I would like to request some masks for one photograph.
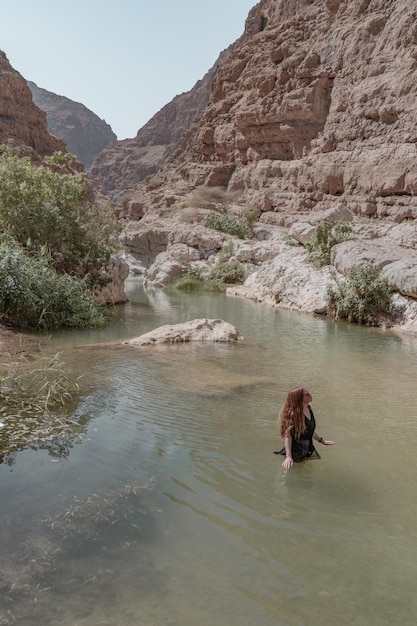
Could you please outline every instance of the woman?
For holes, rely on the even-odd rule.
[[[284,448],[277,453],[285,455],[282,466],[287,469],[292,467],[294,463],[310,458],[320,458],[313,444],[313,439],[323,445],[330,446],[335,445],[335,441],[325,440],[314,432],[316,425],[313,412],[310,406],[312,399],[311,393],[302,387],[298,387],[293,389],[288,393],[286,401],[279,415],[279,426],[280,434],[284,442]]]

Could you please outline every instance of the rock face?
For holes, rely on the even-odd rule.
[[[167,231],[157,250],[154,225],[166,221],[166,230],[179,230],[173,215],[195,187],[217,187],[240,194],[239,205],[253,209],[258,220],[254,241],[248,242],[228,241],[233,248],[228,258],[245,262],[246,279],[244,285],[229,288],[226,293],[248,297],[279,307],[320,313],[326,310],[327,286],[340,281],[353,269],[366,263],[378,266],[394,291],[393,302],[405,312],[402,327],[417,332],[417,118],[414,111],[417,94],[417,8],[406,0],[262,0],[249,12],[244,33],[212,81],[210,100],[191,130],[180,140],[161,169],[136,187],[121,214],[126,220],[125,240],[132,255],[150,254],[144,284],[158,284],[174,280],[187,262],[178,258]],[[314,235],[319,218],[352,222],[352,240],[335,245],[329,267],[318,270],[306,263],[305,247]],[[201,259],[190,264],[210,267],[225,257],[220,245],[207,256],[185,234],[181,242],[195,249]],[[202,209],[197,203],[194,214]]]
[[[165,325],[136,338],[125,341],[122,344],[136,346],[145,346],[166,343],[182,343],[192,341],[208,341],[224,343],[242,341],[243,337],[236,328],[227,322],[217,319],[197,319],[174,325]]]
[[[120,201],[125,192],[133,187],[148,176],[156,172],[168,157],[176,143],[184,133],[188,131],[194,120],[198,118],[209,100],[211,83],[218,69],[231,53],[233,46],[222,52],[214,65],[201,80],[197,82],[191,90],[176,97],[159,111],[148,123],[139,130],[135,138],[113,142],[98,154],[88,174],[98,183],[103,194],[116,203]]]
[[[55,135],[64,141],[69,152],[74,155],[84,164],[85,168],[89,168],[97,154],[109,144],[118,138],[107,123],[83,105],[68,98],[60,96],[39,87],[35,83],[28,81],[28,85],[32,93],[34,103],[45,113],[49,130]]]
[[[0,143],[6,143],[11,139],[18,146],[32,153],[36,153],[42,157],[57,151],[65,151],[65,144],[59,139],[51,134],[48,130],[45,113],[38,108],[33,102],[31,92],[25,80],[10,64],[4,52],[0,51]]]
[[[406,0],[387,2],[383,0],[261,0],[249,13],[244,34],[225,63],[220,66],[213,81],[211,98],[199,121],[175,154],[176,162],[158,174],[158,187],[153,190],[151,182],[137,190],[137,202],[146,199],[146,210],[160,210],[183,192],[184,185],[218,185],[243,191],[246,202],[264,212],[292,213],[326,209],[340,201],[355,215],[392,217],[398,220],[417,217],[417,118],[414,113],[417,92],[416,9]]]

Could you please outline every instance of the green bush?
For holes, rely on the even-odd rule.
[[[210,213],[206,218],[204,222],[204,226],[242,239],[250,239],[253,235],[253,225],[255,220],[255,216],[253,210],[248,210],[241,219],[233,218],[225,214],[221,214],[214,212]]]
[[[244,266],[241,262],[234,260],[236,261],[229,261],[217,264],[211,271],[208,277],[208,280],[220,284],[242,284],[244,281]]]
[[[350,272],[346,279],[338,285],[336,289],[331,286],[327,288],[328,313],[336,319],[340,318],[361,324],[374,325],[379,325],[379,318],[381,314],[388,311],[391,299],[389,281],[380,277],[380,271],[378,267],[369,265],[361,267]]]
[[[180,278],[176,281],[174,285],[177,289],[190,292],[192,291],[196,291],[202,288],[204,284],[204,280],[202,275],[202,271],[200,267],[189,265],[182,273]]]
[[[317,267],[319,267],[330,264],[330,253],[333,246],[351,238],[352,228],[349,222],[339,221],[332,224],[329,220],[325,219],[318,222],[315,233],[310,242],[306,243],[307,255],[307,260]]]
[[[46,256],[30,257],[20,248],[4,241],[0,245],[0,320],[4,323],[20,328],[40,330],[45,331],[60,327],[99,327],[104,325],[106,318],[105,310],[90,300],[86,295],[86,283],[69,275],[59,275],[50,265]]]
[[[106,265],[111,255],[118,247],[118,228],[116,219],[109,207],[104,204],[92,204],[87,201],[89,190],[85,173],[67,173],[71,164],[71,155],[58,154],[46,158],[47,165],[35,166],[28,157],[21,157],[8,146],[2,145],[0,149],[0,228],[4,234],[11,237],[30,254],[40,254],[44,249],[48,252],[57,271],[61,273],[70,273],[80,277],[88,276],[92,287],[103,280],[102,268]]]

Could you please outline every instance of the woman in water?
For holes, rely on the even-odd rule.
[[[292,467],[294,463],[310,458],[320,458],[313,444],[313,439],[323,445],[330,446],[335,445],[335,442],[323,438],[315,433],[316,424],[313,412],[310,406],[312,400],[312,396],[309,391],[302,387],[298,387],[293,389],[288,393],[286,401],[279,415],[279,429],[281,437],[284,442],[284,448],[278,452],[286,457],[281,465],[286,469]]]

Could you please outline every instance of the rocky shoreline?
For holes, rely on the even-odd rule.
[[[264,213],[255,225],[253,239],[244,240],[204,227],[201,213],[195,212],[195,222],[182,221],[181,211],[171,218],[146,215],[142,221],[133,221],[126,224],[123,238],[128,254],[127,260],[133,273],[144,274],[144,288],[161,288],[175,281],[188,266],[200,267],[203,273],[225,259],[242,263],[245,269],[245,284],[231,286],[226,289],[227,295],[249,298],[273,307],[315,314],[325,315],[327,310],[327,287],[344,280],[350,271],[363,265],[372,265],[381,269],[381,276],[388,280],[392,293],[393,311],[402,310],[401,319],[396,314],[380,320],[381,326],[392,331],[417,335],[417,224],[413,221],[397,222],[353,216],[349,211],[339,206],[324,212],[301,215],[286,216],[287,226],[271,224],[271,217]],[[314,235],[317,223],[324,219],[331,221],[350,221],[352,229],[351,239],[338,244],[332,249],[330,265],[318,269],[306,261],[305,245]]]

